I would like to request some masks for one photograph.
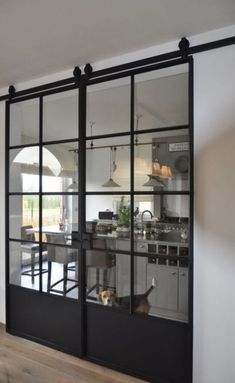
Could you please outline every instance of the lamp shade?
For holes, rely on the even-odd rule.
[[[115,182],[111,177],[108,181],[103,184],[102,183],[102,187],[112,187],[110,188],[115,187],[120,187],[120,185]]]
[[[102,184],[102,187],[107,187],[111,188],[120,187],[120,185],[113,180],[112,176],[115,171],[116,171],[117,167],[115,160],[116,152],[116,147],[112,147],[111,145],[110,150],[110,176],[109,180]]]
[[[164,185],[162,181],[156,176],[152,175],[148,175],[149,179],[146,183],[143,184],[143,186],[154,187],[164,187]]]
[[[159,162],[158,161],[154,161],[152,164],[152,174],[158,176],[162,175],[161,174],[161,167]]]
[[[73,180],[73,182],[67,187],[67,191],[71,191],[76,192],[78,191],[78,185],[76,181],[77,180]]]
[[[161,178],[163,178],[168,179],[172,177],[172,175],[171,168],[169,166],[163,165],[161,168]]]

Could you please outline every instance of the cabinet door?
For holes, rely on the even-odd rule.
[[[187,314],[188,312],[188,269],[184,268],[180,268],[179,271],[179,305],[178,309],[180,313]]]
[[[130,295],[130,255],[119,255],[116,259],[116,284],[117,294],[119,297],[126,296]],[[147,288],[146,285],[146,273],[147,259],[144,257],[135,257],[134,276],[134,294],[141,294],[145,293]]]
[[[128,240],[117,239],[116,242],[116,249],[119,250],[126,251],[130,251],[130,241]]]
[[[142,257],[136,256],[134,259],[134,294],[141,294],[145,293],[147,289],[151,286],[151,282],[147,287],[147,259],[146,257]]]
[[[121,255],[116,257],[116,288],[117,296],[119,297],[126,296],[130,295],[130,257],[127,255]]]
[[[162,266],[152,265],[148,264],[147,271],[147,285],[151,285],[152,277],[156,278],[156,287],[150,295],[149,298],[150,305],[153,307],[166,310],[177,311],[178,283],[178,269],[173,267]]]
[[[116,288],[117,296],[120,297],[130,295],[130,257],[127,255],[117,255],[116,258]],[[117,239],[116,242],[116,250],[128,251],[130,245],[128,240]]]

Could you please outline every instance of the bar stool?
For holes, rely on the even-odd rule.
[[[32,279],[32,283],[34,284],[36,276],[40,275],[40,269],[39,267],[35,267],[36,261],[36,255],[39,256],[40,249],[39,244],[32,243],[28,242],[22,242],[21,245],[21,264],[23,264],[23,254],[29,254],[30,256],[30,269],[26,270],[21,273],[21,275],[30,276]],[[29,229],[33,229],[33,225],[26,225],[21,227],[21,236],[22,240],[25,240],[35,242],[35,236],[34,232],[27,233]],[[42,245],[42,250],[44,253],[48,250],[47,249],[46,245]],[[47,269],[43,268],[41,272],[42,273],[46,273]]]
[[[48,252],[48,275],[47,292],[55,292],[64,296],[69,292],[78,286],[78,281],[75,277],[74,279],[68,277],[68,271],[71,270],[76,272],[76,268],[69,266],[70,263],[78,261],[78,250],[69,248],[65,246],[56,246],[57,244],[62,245],[66,245],[66,241],[64,235],[65,234],[46,234],[48,245],[47,244]],[[63,277],[58,280],[51,285],[52,263],[57,263],[63,265]],[[63,289],[61,290],[55,288],[59,283],[63,283]],[[67,281],[75,282],[71,287],[67,289]]]
[[[115,264],[115,255],[108,253],[108,249],[106,247],[106,240],[102,238],[95,238],[94,236],[92,245],[95,249],[93,250],[86,250],[86,263],[87,275],[90,268],[96,268],[96,282],[93,286],[88,289],[87,293],[87,297],[92,298],[88,296],[92,293],[95,289],[98,295],[101,287],[104,290],[108,288],[108,274],[108,270],[112,268]],[[102,283],[100,283],[100,271],[102,271],[103,277]],[[96,249],[105,249],[107,251],[100,251]]]

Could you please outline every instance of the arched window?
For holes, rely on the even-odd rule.
[[[21,174],[22,186],[22,192],[27,192],[33,190],[32,185],[38,182],[39,168],[39,147],[28,147],[20,150],[18,154],[15,157],[11,169],[16,174]],[[60,163],[54,154],[46,148],[43,148],[43,176],[46,177],[44,184],[50,189],[51,183],[55,184],[56,182],[59,190],[61,189],[60,185],[62,180],[58,177],[63,169]]]

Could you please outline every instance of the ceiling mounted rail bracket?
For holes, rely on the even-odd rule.
[[[73,69],[73,74],[76,86],[77,85],[79,85],[79,83],[81,76],[82,72],[80,68],[78,67],[80,66],[75,66],[74,71]]]
[[[178,45],[178,47],[179,47],[182,58],[187,58],[189,54],[189,50],[190,44],[189,40],[185,37],[183,37],[180,41]]]
[[[93,71],[93,68],[90,63],[87,63],[84,68],[84,72],[87,80],[90,78]]]
[[[9,100],[13,99],[15,96],[16,90],[14,86],[12,85],[10,85],[8,89],[9,96]]]

